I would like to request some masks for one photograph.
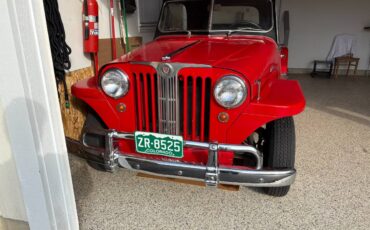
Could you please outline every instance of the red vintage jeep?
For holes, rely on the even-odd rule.
[[[295,130],[292,116],[302,112],[305,106],[305,100],[298,82],[282,79],[282,69],[286,69],[287,60],[286,49],[277,46],[278,34],[275,2],[271,0],[178,0],[164,2],[157,28],[155,40],[102,67],[97,76],[76,83],[72,88],[73,95],[85,102],[90,109],[81,137],[84,150],[88,153],[89,161],[102,164],[107,171],[112,171],[118,167],[166,177],[203,181],[208,186],[224,184],[258,187],[262,187],[267,194],[274,196],[286,195],[295,178],[296,172],[294,167],[295,153]]]

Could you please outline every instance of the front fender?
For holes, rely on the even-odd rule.
[[[227,137],[228,141],[232,143],[241,143],[257,129],[267,123],[284,117],[294,116],[300,113],[304,110],[306,102],[300,86],[298,82],[294,80],[279,80],[270,81],[267,86],[262,91],[260,100],[251,101],[249,106],[245,110],[232,125],[229,129]]]
[[[77,98],[85,102],[102,118],[104,122],[109,128],[118,127],[119,122],[120,122],[116,112],[109,102],[107,100],[103,92],[98,89],[96,85],[96,80],[93,76],[92,78],[86,79],[79,81],[72,86],[71,90],[73,95]]]

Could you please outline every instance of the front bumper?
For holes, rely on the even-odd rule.
[[[189,164],[176,161],[166,161],[154,160],[130,156],[117,150],[114,145],[114,140],[121,139],[134,140],[134,134],[128,133],[117,132],[113,130],[90,130],[85,133],[91,133],[98,135],[105,135],[106,141],[106,145],[105,149],[99,149],[89,146],[85,142],[85,134],[83,136],[82,146],[84,151],[86,152],[94,159],[103,157],[105,168],[110,171],[114,171],[118,167],[149,174],[172,178],[178,178],[199,181],[204,181],[205,185],[214,187],[220,184],[239,185],[253,187],[279,187],[291,185],[294,181],[296,173],[296,169],[280,169],[262,170],[263,162],[263,155],[255,148],[251,146],[239,145],[234,145],[211,143],[187,141],[184,142],[184,147],[200,148],[208,150],[208,161],[206,165],[201,165]],[[247,170],[236,167],[227,167],[219,166],[218,161],[218,150],[239,152],[242,153],[249,153],[255,156],[257,160],[256,170]]]

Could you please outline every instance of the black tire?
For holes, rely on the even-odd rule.
[[[292,117],[287,117],[277,120],[273,121],[267,124],[266,129],[266,142],[264,154],[264,167],[269,168],[294,168],[295,160],[295,130],[294,121]],[[269,195],[277,197],[285,196],[289,192],[290,186],[285,186],[283,187],[271,187],[263,188],[264,192]]]
[[[106,129],[106,125],[104,123],[100,118],[95,112],[88,112],[86,118],[82,131],[82,134],[86,132],[86,130],[90,128],[97,129]],[[92,146],[101,148],[105,148],[105,137],[103,136],[96,135],[90,134],[86,134],[85,141],[87,144]]]
[[[106,125],[104,123],[97,114],[93,111],[89,111],[87,114],[85,122],[82,130],[82,134],[86,132],[86,130],[90,128],[99,129],[106,129]],[[105,148],[105,138],[106,137],[97,135],[89,134],[87,133],[85,137],[85,143],[89,145],[89,146],[93,146],[99,148]],[[105,168],[104,163],[104,159],[99,157],[99,159],[90,160],[86,160],[89,166],[99,171],[107,171]]]

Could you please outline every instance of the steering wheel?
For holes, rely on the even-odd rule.
[[[233,28],[235,26],[243,24],[243,27],[238,27],[238,29],[244,29],[242,28],[248,29],[248,27],[244,27],[244,25],[250,25],[255,29],[264,29],[261,27],[262,26],[254,22],[250,21],[245,20],[247,21],[242,21],[237,23],[231,24],[230,27]]]

